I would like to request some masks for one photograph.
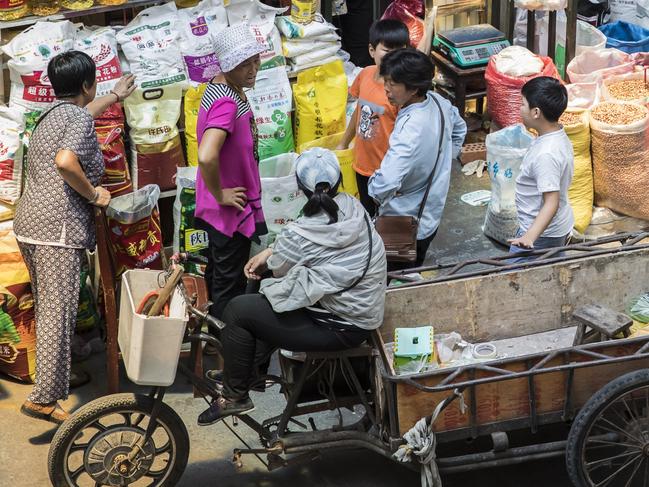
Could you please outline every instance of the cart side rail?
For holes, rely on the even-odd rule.
[[[419,418],[427,416],[438,403],[459,390],[464,396],[468,411],[464,415],[457,404],[452,404],[441,414],[435,425],[442,441],[445,437],[468,438],[498,430],[505,431],[529,426],[534,433],[540,424],[569,420],[588,398],[607,382],[628,371],[649,366],[649,336],[584,345],[520,357],[497,360],[486,363],[437,370],[423,374],[399,376],[389,371],[390,365],[384,357],[381,372],[389,410],[391,436],[398,437],[410,428]]]

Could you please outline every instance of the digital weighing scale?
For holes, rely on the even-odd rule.
[[[461,68],[468,68],[486,65],[491,56],[498,53],[503,49],[510,46],[509,41],[505,38],[505,34],[487,23],[478,25],[459,28],[437,34],[433,41],[433,48]]]

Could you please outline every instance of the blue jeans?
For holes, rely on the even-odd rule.
[[[517,254],[518,253],[527,252],[531,250],[539,250],[565,246],[567,242],[569,235],[561,237],[539,237],[534,243],[534,249],[527,249],[513,245],[510,246],[509,252]],[[507,262],[511,264],[525,262],[537,259],[540,256],[536,255],[537,256],[528,256],[509,259]],[[523,236],[525,232],[524,232],[519,228],[516,233],[515,238],[519,238]],[[556,255],[561,257],[561,254]]]

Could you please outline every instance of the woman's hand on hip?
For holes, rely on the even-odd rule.
[[[244,274],[247,279],[256,280],[260,280],[262,275],[267,269],[267,262],[269,258],[272,254],[272,249],[265,249],[265,250],[256,255],[250,259],[247,263],[244,268]]]
[[[218,203],[225,206],[232,206],[242,211],[244,210],[244,207],[247,201],[246,188],[242,187],[238,187],[234,188],[225,188],[221,190],[221,194],[216,198]]]
[[[111,196],[110,192],[100,185],[95,188],[95,198],[89,202],[96,207],[104,208],[108,206],[111,200]]]
[[[135,76],[131,74],[121,77],[115,85],[112,91],[118,97],[120,102],[124,100],[134,91],[136,87],[135,82]]]

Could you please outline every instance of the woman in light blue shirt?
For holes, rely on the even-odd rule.
[[[417,216],[431,172],[436,171],[418,228],[417,241],[417,259],[413,264],[388,263],[388,271],[423,265],[428,248],[436,233],[443,211],[450,183],[451,161],[459,155],[467,128],[457,109],[449,101],[430,91],[432,85],[433,65],[429,57],[413,49],[400,49],[387,54],[382,62],[380,72],[384,79],[385,90],[390,103],[400,108],[389,143],[389,148],[379,168],[369,180],[368,192],[379,204],[378,215],[407,216]],[[445,125],[440,157],[438,161],[439,133],[441,129],[441,116],[445,117]],[[434,167],[436,159],[440,167]]]

